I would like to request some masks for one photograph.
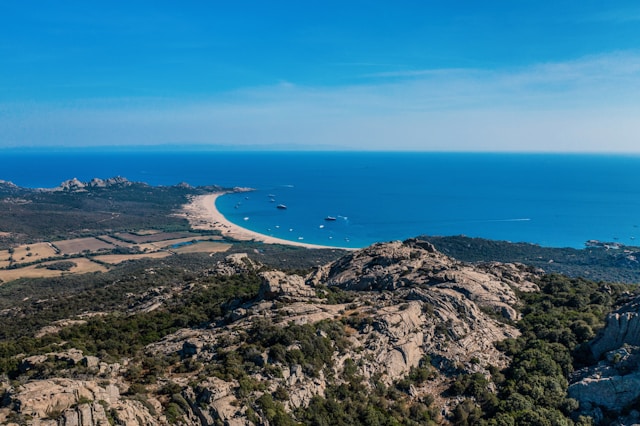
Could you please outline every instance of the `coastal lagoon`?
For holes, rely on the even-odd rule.
[[[27,187],[56,187],[61,181],[75,177],[84,181],[97,177],[105,178],[117,175],[155,185],[171,185],[184,182],[194,185],[212,185],[250,187],[256,191],[224,195],[217,200],[217,208],[233,223],[260,233],[292,241],[343,247],[362,247],[378,241],[396,240],[421,235],[462,235],[517,242],[529,242],[547,246],[581,248],[590,239],[633,245],[640,236],[640,156],[520,154],[341,152],[288,152],[130,151],[71,150],[27,152],[0,150],[0,178]]]

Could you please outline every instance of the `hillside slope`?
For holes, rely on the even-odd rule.
[[[303,276],[265,266],[246,254],[234,254],[202,271],[182,275],[179,280],[136,296],[124,309],[74,317],[41,332],[37,339],[4,342],[0,352],[9,353],[12,345],[23,345],[4,361],[0,421],[4,424],[37,424],[46,426],[128,424],[238,425],[253,424],[489,424],[498,417],[508,424],[523,424],[524,418],[556,418],[551,424],[573,424],[569,417],[578,411],[572,400],[566,399],[566,376],[572,371],[568,348],[594,337],[577,326],[590,314],[590,331],[600,326],[594,308],[604,313],[623,292],[622,288],[542,276],[540,271],[519,264],[466,264],[441,254],[428,242],[412,240],[379,244],[350,253]],[[580,311],[551,320],[538,307],[555,316],[554,306],[569,307],[576,297],[588,300]],[[161,268],[146,268],[145,279],[162,274]],[[549,327],[567,331],[556,335],[548,334]],[[542,382],[549,388],[531,393]],[[588,301],[603,300],[598,306]]]

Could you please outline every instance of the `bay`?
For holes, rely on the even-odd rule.
[[[632,246],[640,235],[640,156],[581,155],[390,152],[271,152],[59,150],[55,151],[0,151],[0,178],[26,187],[54,187],[64,180],[75,177],[84,181],[97,177],[104,178],[118,175],[155,185],[171,185],[184,182],[194,185],[242,186],[256,188],[253,192],[226,195],[218,198],[217,207],[229,220],[248,229],[288,240],[344,247],[362,247],[375,242],[403,239],[419,235],[463,235],[557,247],[583,247],[586,240],[616,241]],[[286,205],[287,209],[277,209],[278,204]]]

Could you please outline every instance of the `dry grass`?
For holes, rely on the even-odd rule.
[[[158,233],[151,234],[139,235],[139,233],[119,233],[115,234],[115,237],[128,241],[131,241],[137,244],[151,243],[174,239],[199,237],[201,235],[197,234],[188,232],[156,232]]]
[[[73,262],[77,265],[68,271],[55,271],[44,268],[36,268],[37,265],[33,265],[21,268],[6,270],[0,270],[0,279],[4,283],[21,278],[39,278],[60,276],[64,274],[78,274],[94,272],[106,272],[107,268],[86,258],[67,259]],[[45,265],[57,262],[56,260],[52,262],[44,262],[39,265]]]
[[[168,249],[175,252],[177,248],[172,248],[170,247],[178,244],[182,244],[194,241],[210,240],[213,238],[209,236],[190,236],[185,238],[180,238],[165,240],[143,244],[139,245],[140,249],[149,252]]]
[[[135,231],[135,235],[143,236],[144,235],[152,235],[160,233],[162,231],[150,229],[148,230],[143,230]]]
[[[91,236],[90,238],[83,238],[67,240],[57,241],[53,244],[61,251],[62,254],[75,254],[87,251],[96,251],[104,249],[110,250],[114,248],[114,246]]]
[[[203,236],[199,234],[184,232],[161,232],[148,230],[132,233],[117,234],[113,236],[105,236],[64,240],[51,243],[39,243],[20,246],[15,248],[13,255],[7,250],[0,250],[0,268],[9,267],[11,258],[16,264],[38,262],[38,264],[9,270],[0,270],[0,282],[6,282],[21,278],[35,278],[59,276],[63,274],[69,274],[93,272],[103,272],[108,269],[103,266],[84,258],[69,259],[78,265],[68,271],[52,271],[40,266],[46,266],[48,262],[43,262],[44,259],[68,254],[72,255],[84,252],[98,252],[102,250],[111,250],[117,247],[129,247],[138,246],[145,253],[133,254],[107,254],[96,256],[96,261],[114,265],[127,261],[149,258],[163,258],[175,253],[211,253],[226,252],[232,245],[216,241],[222,238],[215,236]],[[142,244],[133,244],[122,241],[117,238],[147,242]],[[199,242],[192,244],[187,244],[195,241]],[[178,247],[171,246],[186,244]]]
[[[48,243],[41,243],[29,244],[16,247],[12,256],[15,263],[19,264],[22,263],[28,263],[40,261],[58,255],[55,249]],[[0,254],[0,259],[8,259],[4,255]]]
[[[204,241],[194,244],[187,245],[171,250],[179,254],[188,253],[212,253],[225,252],[232,246],[231,244],[215,242],[211,241]]]
[[[137,254],[109,255],[103,255],[93,257],[98,261],[110,264],[118,264],[126,261],[143,259],[146,258],[163,258],[171,255],[171,253],[164,251],[157,251],[150,253]]]
[[[195,241],[208,241],[213,238],[209,236],[195,236],[197,237],[192,237],[175,239],[156,242],[155,245],[162,248],[169,248],[174,245],[187,243]]]
[[[10,265],[10,262],[9,262],[11,254],[7,251],[9,250],[0,250],[0,268],[6,267]]]

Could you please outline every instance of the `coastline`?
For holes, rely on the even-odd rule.
[[[233,191],[225,191],[202,195],[194,196],[188,204],[184,205],[182,210],[183,214],[189,222],[192,228],[198,230],[215,230],[219,231],[223,237],[241,241],[253,241],[262,242],[268,244],[277,244],[302,247],[314,249],[328,249],[351,250],[346,248],[297,242],[273,237],[253,231],[239,226],[227,220],[221,212],[216,208],[215,203],[217,198]]]

